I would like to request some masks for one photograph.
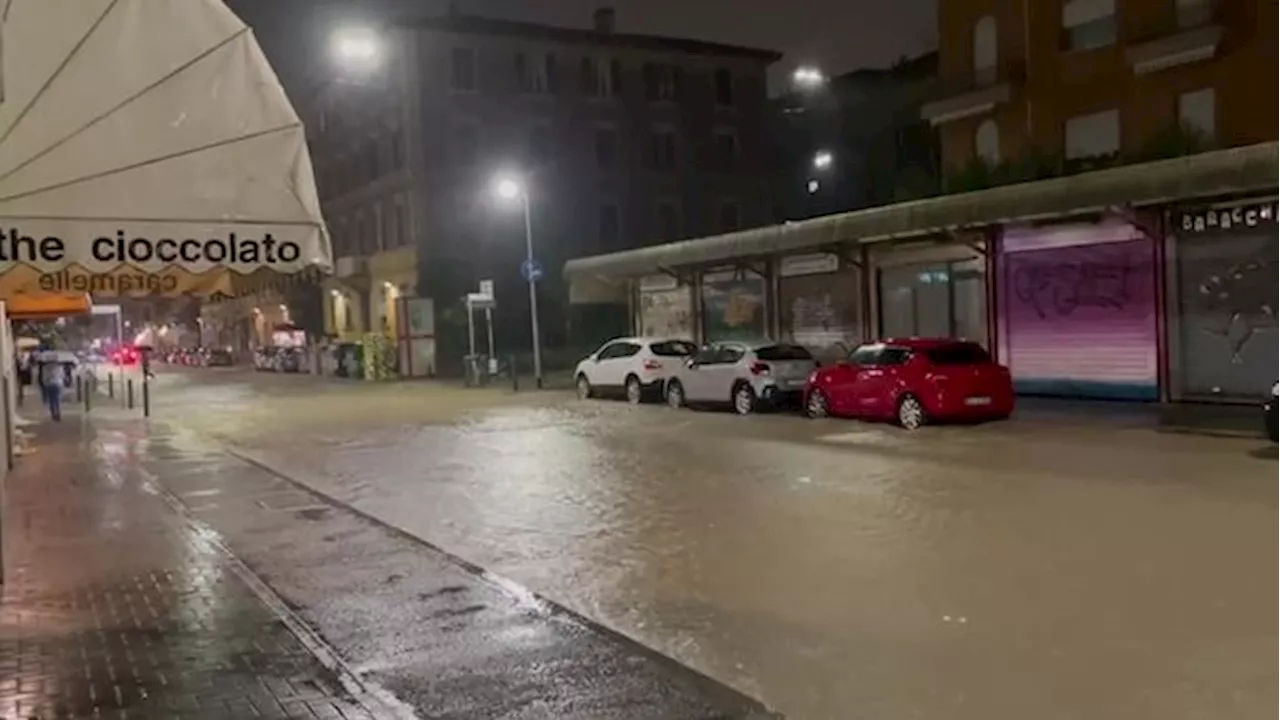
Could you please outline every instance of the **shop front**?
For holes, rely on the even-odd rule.
[[[1002,234],[998,259],[999,357],[1011,370],[1016,391],[1022,394],[1096,399],[1155,400],[1159,398],[1157,306],[1155,243],[1137,227],[1116,218],[1101,222],[1006,228]]]
[[[961,243],[885,249],[874,258],[877,276],[877,299],[880,337],[948,337],[965,339],[984,345],[988,345],[985,256],[979,251],[980,241],[976,239],[973,244]]]
[[[1170,393],[1173,400],[1255,403],[1277,379],[1278,343],[1276,310],[1278,277],[1276,198],[1270,198],[1217,206],[1177,209],[1171,216],[1167,263]]]
[[[817,254],[786,256],[780,259],[778,265],[779,324],[783,340],[805,346],[823,363],[844,359],[851,349],[864,340],[865,326],[863,319],[863,277],[858,267],[849,263],[843,263],[836,254]]]
[[[692,339],[695,333],[693,318],[693,297],[692,288],[669,275],[662,274],[644,277],[639,281],[638,304],[638,326],[640,336]]]
[[[740,268],[710,272],[703,275],[701,286],[702,335],[705,342],[732,341],[756,341],[768,337],[767,286],[764,276],[750,270]]]

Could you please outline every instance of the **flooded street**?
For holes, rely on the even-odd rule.
[[[335,385],[297,378],[206,371],[159,378],[155,416],[218,437],[283,474],[542,594],[763,701],[792,718],[1247,718],[1268,716],[1276,704],[1276,451],[1257,441],[1163,434],[1121,422],[1071,422],[1028,415],[1006,423],[905,432],[882,425],[765,415],[750,417],[575,399],[555,393],[518,395],[432,386]]]

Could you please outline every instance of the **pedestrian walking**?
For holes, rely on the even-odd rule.
[[[48,407],[52,418],[56,422],[61,422],[61,398],[64,385],[66,381],[66,368],[56,352],[52,351],[44,351],[37,356],[37,368],[36,377],[39,384],[43,403]]]

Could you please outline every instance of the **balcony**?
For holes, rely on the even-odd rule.
[[[936,100],[925,103],[921,110],[921,117],[935,126],[985,113],[1000,105],[1010,102],[1025,79],[1024,65],[1020,61],[999,66],[993,70],[981,73],[971,72],[964,76],[939,79]]]
[[[368,263],[367,258],[352,256],[344,256],[336,259],[335,264],[335,276],[340,279],[348,279],[368,275]]]
[[[1201,0],[1197,2],[1180,2],[1177,6],[1177,12],[1140,35],[1126,50],[1126,59],[1136,75],[1148,74],[1179,66],[1211,59],[1216,55],[1223,37],[1223,26],[1217,22],[1217,4],[1211,0]]]

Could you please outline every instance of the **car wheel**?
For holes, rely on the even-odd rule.
[[[578,399],[583,400],[588,399],[592,397],[592,389],[589,381],[585,374],[579,374],[576,380],[576,391]]]
[[[735,413],[742,415],[748,415],[755,411],[757,403],[757,398],[755,393],[751,386],[745,382],[739,384],[735,389],[732,399],[732,403]]]
[[[668,382],[666,389],[666,401],[669,407],[676,409],[683,407],[686,401],[682,385],[678,380],[672,380]]]
[[[631,375],[626,378],[625,383],[625,392],[627,401],[633,405],[641,403],[643,396],[643,389],[638,377]]]
[[[823,392],[819,389],[813,389],[809,394],[805,406],[806,414],[812,418],[820,418],[827,417],[829,413],[828,401]]]
[[[923,405],[912,394],[903,395],[898,402],[897,417],[898,424],[906,430],[915,430],[924,425],[926,420]]]

